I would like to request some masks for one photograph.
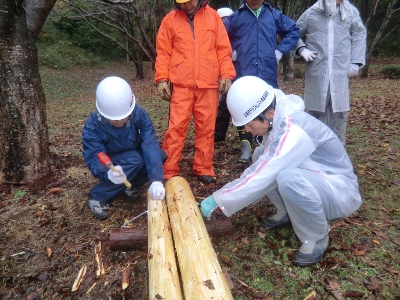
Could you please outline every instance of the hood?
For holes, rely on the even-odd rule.
[[[273,120],[273,124],[276,129],[276,127],[277,123],[281,121],[282,119],[296,111],[300,111],[299,110],[303,111],[305,107],[303,99],[299,96],[292,94],[288,95],[284,94],[281,90],[277,89],[274,89],[276,97],[276,107]]]
[[[348,1],[346,0],[341,0],[340,5],[339,4],[340,8],[341,20],[344,21],[347,17],[347,12],[349,9],[348,5]],[[325,7],[324,0],[318,0],[318,9],[322,11],[323,12],[325,12]]]

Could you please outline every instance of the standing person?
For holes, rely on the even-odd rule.
[[[303,99],[295,95],[285,95],[282,91],[275,89],[259,78],[252,76],[245,76],[235,81],[228,92],[227,103],[234,125],[242,126],[253,135],[264,135],[263,145],[254,150],[253,164],[245,170],[239,178],[229,183],[201,202],[201,213],[208,218],[217,207],[228,217],[245,207],[259,201],[265,194],[277,208],[277,213],[262,220],[262,225],[269,230],[291,222],[294,230],[302,245],[294,254],[293,261],[296,265],[303,266],[312,265],[321,259],[329,243],[329,234],[330,228],[328,220],[347,217],[358,209],[362,202],[358,187],[357,177],[354,173],[352,164],[344,147],[334,132],[321,122],[304,111]]]
[[[309,113],[330,127],[338,136],[345,146],[348,114],[350,109],[349,86],[349,78],[358,74],[359,67],[365,63],[366,41],[366,31],[357,9],[346,0],[319,0],[302,14],[297,22],[302,36],[306,35],[306,44],[301,38],[296,45],[296,53],[302,56],[306,61],[305,84],[305,94],[304,98],[306,107]]]
[[[274,8],[268,3],[263,0],[244,0],[239,9],[225,19],[224,22],[232,47],[237,53],[237,59],[234,63],[236,74],[236,79],[249,75],[256,76],[262,79],[275,88],[278,88],[277,79],[278,64],[284,53],[288,54],[295,46],[300,36],[300,32],[298,27],[295,22],[280,11]],[[241,155],[239,162],[247,164],[251,155],[253,138],[244,128],[239,126],[238,130],[241,143]],[[278,45],[277,35],[280,35],[282,39]]]
[[[218,106],[216,122],[215,127],[214,137],[214,141],[218,142],[219,141],[224,141],[226,137],[226,133],[229,126],[230,118],[230,114],[226,104],[226,93],[221,95]],[[222,7],[217,10],[217,12],[223,22],[225,18],[233,13],[232,9],[228,7]],[[232,57],[232,61],[235,61],[237,58],[236,51],[233,50]]]
[[[156,46],[157,51],[155,80],[158,84],[158,90],[163,99],[170,101],[169,122],[162,148],[166,151],[168,158],[164,165],[164,179],[179,175],[180,169],[178,165],[181,159],[183,147],[191,115],[193,115],[195,127],[195,152],[192,172],[204,183],[210,183],[215,181],[215,173],[213,168],[214,144],[213,136],[217,111],[218,99],[218,89],[222,94],[227,92],[235,75],[235,71],[231,59],[232,54],[231,47],[225,28],[219,16],[215,10],[208,6],[208,0],[176,0],[172,11],[166,15],[162,22],[157,35]],[[172,94],[170,87],[172,83]]]
[[[163,162],[167,159],[164,151],[160,149],[155,130],[147,113],[135,103],[135,97],[128,83],[120,77],[107,77],[100,82],[96,90],[96,110],[89,116],[85,123],[82,134],[83,156],[87,166],[95,177],[101,181],[90,190],[87,204],[93,216],[99,219],[107,219],[109,206],[113,202],[113,198],[125,190],[124,183],[126,179],[131,183],[133,188],[139,187],[148,181],[152,182],[148,191],[154,200],[164,200],[165,190],[162,183],[163,175]],[[101,151],[107,154],[119,172],[114,172],[101,164],[97,156]],[[139,198],[139,192],[132,190],[126,194],[134,200]]]

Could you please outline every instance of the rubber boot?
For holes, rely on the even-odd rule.
[[[246,132],[244,126],[239,126],[241,127],[237,127],[239,135],[239,137],[241,141],[241,156],[238,161],[240,163],[244,164],[248,164],[250,161],[251,156],[252,152],[252,145],[253,137],[250,133]]]
[[[226,133],[229,126],[230,118],[231,117],[228,109],[227,106],[226,99],[227,101],[227,95],[225,94],[221,96],[218,107],[216,122],[215,127],[214,140],[215,142],[224,141],[226,137]]]

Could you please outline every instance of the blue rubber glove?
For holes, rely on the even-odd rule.
[[[208,197],[201,202],[201,212],[204,217],[206,217],[209,222],[212,213],[218,206],[213,196],[214,195],[212,195]]]

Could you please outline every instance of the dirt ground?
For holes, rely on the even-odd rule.
[[[146,195],[148,183],[139,189],[141,196],[139,200],[132,202],[123,195],[117,197],[114,201],[107,220],[101,221],[94,219],[86,205],[88,191],[97,181],[90,173],[81,158],[60,151],[53,153],[54,171],[48,176],[27,186],[21,186],[17,183],[0,183],[0,282],[0,299],[8,300],[59,299],[148,299],[148,281],[147,254],[145,250],[111,251],[109,247],[110,231],[118,228],[126,221],[148,209]],[[181,175],[188,181],[194,195],[197,199],[201,200],[223,185],[239,176],[244,168],[235,162],[240,155],[236,134],[230,133],[225,143],[216,143],[214,165],[218,175],[218,183],[207,185],[200,183],[191,173],[194,145],[192,140],[188,139],[185,144],[181,166]],[[273,211],[273,207],[266,201],[256,207],[249,207],[233,218],[234,234],[227,239],[237,240],[245,228],[248,236],[257,237],[260,231],[259,225],[245,225],[238,220],[245,213],[253,215],[256,221]],[[241,295],[242,299],[269,299],[264,295],[257,296],[257,293],[251,293],[252,288],[232,278],[235,287],[232,291],[234,295]],[[95,258],[95,249],[96,245],[101,245],[101,253],[105,269],[105,275],[96,278],[97,264]],[[82,266],[86,266],[86,274],[78,290],[72,293],[71,288]],[[121,286],[122,272],[124,268],[129,268],[131,273],[129,285],[124,291]],[[147,216],[141,216],[130,225],[136,228],[147,228]],[[358,115],[354,114],[349,124],[364,122],[362,112]],[[302,85],[292,88],[286,85],[286,93],[302,91]],[[222,247],[219,239],[213,239],[213,244]],[[361,111],[365,108],[357,106],[353,109]],[[277,274],[284,271],[277,266]],[[70,142],[79,144],[79,139]],[[348,248],[342,251],[352,251]],[[250,269],[252,264],[246,264]]]

